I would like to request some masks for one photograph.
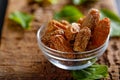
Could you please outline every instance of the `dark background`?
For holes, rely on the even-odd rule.
[[[1,32],[4,19],[6,7],[7,7],[8,0],[0,0],[0,38],[1,36]]]

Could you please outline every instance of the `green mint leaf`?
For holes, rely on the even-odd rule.
[[[85,5],[86,4],[91,5],[89,4],[94,3],[98,1],[99,0],[72,0],[73,4],[75,5],[79,5],[84,4]]]
[[[85,69],[81,70],[72,71],[73,78],[75,78],[77,80],[94,80],[98,79],[105,78],[108,76],[108,67],[105,65],[101,65],[95,64]]]
[[[21,25],[22,28],[25,29],[29,29],[30,27],[30,22],[32,21],[33,17],[30,15],[29,14],[18,11],[16,11],[14,12],[9,15],[9,19],[10,19]]]
[[[120,22],[117,22],[111,19],[111,37],[120,37]]]
[[[49,4],[47,3],[52,4],[56,4],[60,1],[56,0],[33,0],[38,3]]]
[[[84,3],[88,0],[73,0],[73,4],[75,5],[79,5]]]
[[[108,17],[113,20],[116,21],[120,22],[120,17],[113,12],[107,9],[102,9],[100,10],[103,15],[104,13],[104,16]]]
[[[83,17],[83,15],[76,7],[72,6],[67,6],[63,7],[63,9],[61,11],[54,14],[54,19],[61,20],[62,19],[66,20],[70,22],[74,22],[78,20],[79,20],[80,17]]]
[[[118,16],[113,12],[107,9],[101,9],[101,18],[108,17],[111,21],[111,35],[110,33],[111,37],[120,37],[120,17]]]

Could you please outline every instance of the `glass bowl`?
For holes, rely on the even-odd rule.
[[[81,52],[64,52],[53,49],[46,46],[41,40],[42,37],[45,32],[46,27],[47,27],[46,25],[42,25],[38,31],[37,34],[37,38],[39,46],[42,52],[47,59],[54,65],[62,69],[69,70],[78,70],[86,68],[90,66],[95,63],[98,59],[104,52],[106,49],[108,45],[109,39],[109,34],[108,37],[104,44],[97,48],[89,51]]]

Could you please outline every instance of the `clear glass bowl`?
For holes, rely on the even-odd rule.
[[[37,34],[37,38],[39,46],[42,52],[47,59],[54,65],[60,68],[67,70],[78,70],[86,68],[90,66],[96,62],[99,57],[103,54],[106,49],[108,45],[109,39],[109,34],[108,37],[105,43],[99,47],[95,49],[89,51],[81,52],[74,52],[72,53],[68,52],[64,52],[53,49],[46,46],[41,40],[42,37],[44,33],[47,26],[46,25],[42,25],[38,31]]]

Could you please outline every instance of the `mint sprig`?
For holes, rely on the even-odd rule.
[[[80,17],[83,17],[83,14],[75,7],[70,5],[68,6],[63,7],[61,11],[54,14],[54,19],[59,20],[63,19],[69,21],[69,22],[73,22],[77,21]]]
[[[33,18],[33,16],[29,14],[18,11],[16,11],[14,12],[9,15],[9,19],[10,19],[19,24],[20,24],[23,29],[29,29],[30,28],[30,24]]]
[[[107,78],[108,76],[108,67],[105,65],[104,65],[95,64],[85,69],[81,70],[72,71],[73,78],[77,80],[94,80],[103,78]]]

